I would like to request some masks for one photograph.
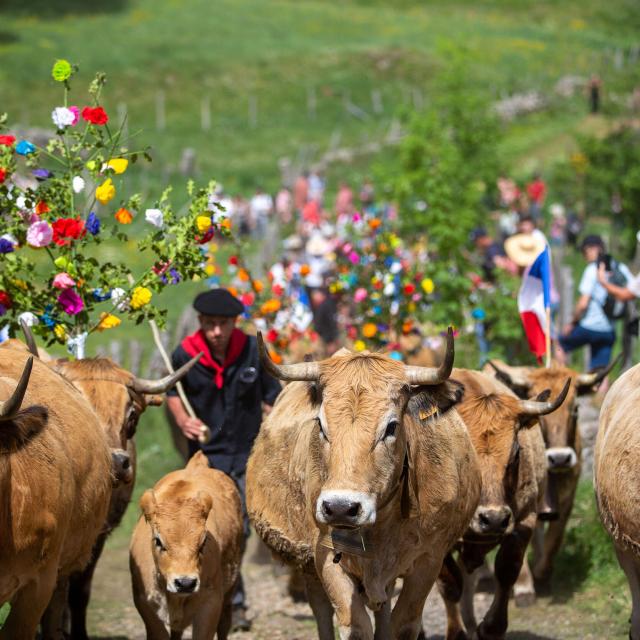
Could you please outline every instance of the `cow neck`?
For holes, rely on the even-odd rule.
[[[193,334],[184,338],[181,344],[182,347],[189,356],[193,357],[201,353],[203,354],[198,363],[214,372],[214,384],[218,389],[222,389],[224,382],[224,371],[240,358],[249,337],[239,329],[234,328],[231,335],[224,362],[221,365],[212,355],[203,330],[201,328]]]
[[[381,511],[387,507],[394,499],[401,488],[400,505],[402,519],[408,519],[411,514],[411,502],[409,476],[409,450],[407,445],[403,462],[403,467],[397,483],[377,510]]]

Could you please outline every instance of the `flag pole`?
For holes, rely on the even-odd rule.
[[[546,360],[545,365],[548,369],[551,365],[551,310],[549,305],[545,310],[546,314],[545,340],[546,346]]]

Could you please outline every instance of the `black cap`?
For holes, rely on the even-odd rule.
[[[601,236],[596,234],[588,235],[582,240],[580,247],[582,252],[586,247],[600,247],[603,251],[605,247],[604,242]]]
[[[244,312],[244,305],[226,289],[218,288],[200,293],[195,299],[193,305],[196,311],[204,315],[230,317],[236,317]]]
[[[483,227],[476,227],[470,232],[469,237],[472,242],[474,242],[483,237],[486,237],[488,234],[485,228]]]

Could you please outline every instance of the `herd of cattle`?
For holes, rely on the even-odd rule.
[[[593,392],[609,371],[585,375],[556,365],[546,369],[492,363],[483,372],[453,368],[453,338],[450,331],[443,361],[437,368],[403,364],[381,354],[342,350],[324,361],[282,365],[272,363],[258,335],[262,364],[273,375],[288,383],[262,426],[247,468],[247,507],[255,530],[275,555],[302,576],[321,640],[334,640],[334,615],[343,640],[423,639],[422,610],[435,582],[447,608],[447,640],[505,638],[510,594],[520,606],[535,600],[534,580],[548,581],[571,510],[580,473],[580,445],[576,396]],[[0,347],[0,601],[12,604],[0,639],[32,640],[40,628],[42,639],[87,638],[86,617],[93,573],[108,533],[119,524],[132,493],[135,476],[135,431],[140,414],[178,380],[198,358],[159,381],[141,380],[104,358],[71,362],[39,358],[35,345],[12,340]],[[167,475],[141,497],[142,515],[132,534],[130,561],[134,600],[150,639],[176,640],[190,624],[194,640],[226,639],[230,628],[230,600],[239,567],[243,544],[241,503],[235,484],[198,454],[181,470]],[[599,510],[630,584],[633,603],[631,638],[640,640],[640,509],[634,490],[640,481],[640,380],[640,364],[617,379],[604,400],[595,454],[595,486]],[[495,599],[478,625],[473,612],[473,594],[487,554],[495,548]],[[525,554],[531,541],[534,563],[530,570]],[[403,584],[392,607],[397,579]]]

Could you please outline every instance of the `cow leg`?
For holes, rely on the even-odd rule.
[[[392,632],[391,637],[395,640],[416,640],[422,630],[422,614],[426,599],[441,569],[441,563],[435,561],[432,556],[423,555],[415,564],[412,572],[404,577],[402,589],[391,615]]]
[[[527,557],[526,552],[522,563],[522,567],[514,588],[514,599],[517,607],[525,607],[532,606],[535,602],[536,597],[533,576],[531,572]]]
[[[231,626],[232,618],[232,609],[231,600],[230,597],[224,600],[217,629],[217,640],[227,640]]]
[[[386,640],[391,637],[391,603],[388,599],[379,610],[374,612],[375,627],[374,640]]]
[[[438,589],[445,605],[447,620],[446,640],[462,640],[466,638],[463,623],[460,612],[460,600],[462,596],[463,580],[462,572],[450,553],[448,554],[444,562],[437,581]],[[426,638],[426,634],[423,631],[423,637]]]
[[[195,616],[193,621],[192,634],[192,640],[213,640],[219,625],[223,604],[220,594],[214,592],[207,596],[207,600]]]
[[[306,595],[315,618],[317,626],[319,640],[334,640],[333,608],[317,575],[305,573],[303,576],[306,589]]]
[[[68,577],[64,577],[59,579],[45,612],[41,621],[41,636],[42,640],[64,640],[65,636],[64,623],[68,599],[68,590],[69,584]]]
[[[462,573],[463,579],[461,602],[461,616],[465,627],[468,633],[473,633],[477,627],[477,622],[475,617],[474,598],[480,576],[484,567],[482,565],[471,573],[467,573],[464,569]]]
[[[632,600],[632,610],[630,622],[631,625],[629,635],[630,640],[640,640],[640,562],[632,552],[621,549],[616,545],[615,549],[619,564],[625,573],[629,584]]]
[[[479,640],[500,640],[505,637],[508,625],[508,605],[511,590],[517,579],[520,572],[525,552],[530,541],[537,514],[533,513],[517,525],[512,533],[504,537],[500,546],[495,563],[496,592],[491,606],[477,630]]]

